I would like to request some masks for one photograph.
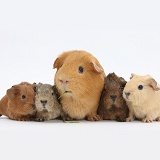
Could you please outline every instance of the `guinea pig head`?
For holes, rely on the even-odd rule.
[[[128,81],[123,91],[123,97],[124,97],[126,101],[130,102],[135,105],[137,105],[146,101],[155,94],[156,91],[160,90],[156,81],[149,75],[141,76],[133,74],[132,73],[130,81]]]
[[[55,87],[49,84],[45,84],[39,83],[36,86],[35,84],[36,89],[35,104],[37,110],[40,111],[48,111],[48,112],[53,110],[53,107],[56,100],[57,102],[57,94],[54,88]]]
[[[110,106],[114,105],[113,104],[117,106],[117,107],[122,105],[123,101],[123,96],[122,98],[123,92],[123,90],[126,84],[126,82],[122,77],[118,77],[115,73],[111,73],[106,76],[108,77],[105,77],[105,81],[104,90],[105,95],[104,96],[107,102],[106,101],[106,105]]]
[[[103,73],[104,73],[103,69],[97,60],[90,54],[84,51],[71,51],[69,52],[65,52],[58,57],[55,61],[54,64],[54,68],[58,68],[55,77],[55,84],[57,87],[60,94],[62,94],[66,91],[70,92],[72,96],[76,97],[87,96],[85,93],[87,94],[91,92],[96,92],[95,88],[99,88],[99,85],[103,84],[98,82],[103,80],[102,72]]]
[[[22,83],[21,84],[12,86],[11,88],[7,90],[8,104],[8,112],[10,112],[20,115],[26,115],[34,113],[35,111],[34,103],[35,97],[33,86],[31,84],[25,83],[24,82]]]

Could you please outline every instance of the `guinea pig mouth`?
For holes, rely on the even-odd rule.
[[[58,99],[61,99],[63,95],[69,93],[73,93],[70,91],[64,91],[59,97]]]
[[[43,109],[43,112],[48,112],[48,110],[47,109]]]

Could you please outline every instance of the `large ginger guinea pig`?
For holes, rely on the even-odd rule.
[[[0,115],[4,115],[10,118],[10,119],[22,121],[27,121],[34,120],[35,118],[35,111],[34,100],[35,98],[34,89],[33,85],[27,82],[22,82],[22,83],[12,86],[11,88],[7,90],[6,95],[1,99],[0,104]]]
[[[54,64],[54,68],[57,68],[57,72],[56,72],[54,81],[57,88],[61,96],[60,101],[61,102],[63,111],[72,119],[78,120],[87,118],[87,120],[91,121],[95,121],[100,120],[100,118],[97,114],[97,110],[100,98],[101,93],[103,88],[105,74],[103,68],[95,57],[89,53],[85,51],[79,50],[74,50],[72,51],[64,52],[55,60]]]

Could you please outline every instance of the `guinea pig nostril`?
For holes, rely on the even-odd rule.
[[[44,107],[46,105],[47,101],[48,100],[41,100],[41,102],[43,105]]]
[[[59,80],[62,84],[66,84],[69,83],[69,80],[63,79],[59,79]]]
[[[125,92],[125,95],[128,96],[130,95],[130,92]]]
[[[110,96],[113,102],[114,101],[116,101],[114,100],[118,97],[115,95],[110,95]]]

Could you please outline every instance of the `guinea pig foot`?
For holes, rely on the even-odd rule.
[[[43,118],[36,118],[37,123],[38,122],[42,122],[46,120]]]
[[[91,116],[87,116],[87,120],[90,121],[100,121],[101,119],[102,118],[98,115],[95,115]]]
[[[130,122],[134,121],[134,117],[128,117],[127,119],[126,117],[126,122]]]
[[[124,119],[120,118],[116,118],[116,121],[119,122],[126,122],[126,121],[125,117]]]
[[[143,121],[141,122],[147,123],[151,123],[153,120],[146,118],[145,118],[141,120]]]
[[[160,122],[160,117],[158,117],[157,119],[156,117],[156,121]]]

